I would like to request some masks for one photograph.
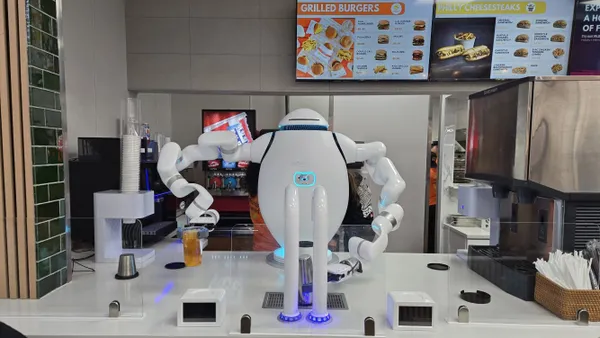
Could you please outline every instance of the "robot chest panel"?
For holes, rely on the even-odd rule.
[[[280,176],[283,181],[296,184],[300,188],[323,184],[333,176],[347,176],[347,171],[344,159],[330,132],[293,132],[287,131],[278,133],[261,164],[261,176],[266,176],[275,181],[279,181],[276,177]]]
[[[258,196],[261,213],[271,233],[280,244],[283,239],[284,231],[285,189],[292,184],[298,187],[298,199],[300,210],[300,240],[312,240],[312,199],[315,186],[321,186],[326,190],[328,205],[328,234],[329,238],[333,237],[343,219],[347,207],[349,190],[346,163],[331,134],[327,132],[314,132],[301,137],[295,132],[284,131],[277,134],[262,162],[259,175]]]

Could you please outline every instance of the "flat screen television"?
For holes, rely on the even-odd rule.
[[[508,0],[501,2],[493,0],[466,1],[436,0],[433,24],[429,72],[431,81],[460,80],[495,80],[516,79],[531,76],[556,76],[567,75],[571,34],[573,23],[574,0],[550,0],[530,1]],[[585,54],[587,58],[594,58],[589,54]]]
[[[221,110],[209,109],[207,110],[202,110],[202,119],[203,133],[215,131],[223,131],[227,130],[236,134],[238,140],[238,144],[251,143],[255,137],[256,133],[256,111],[248,109],[233,109]],[[219,159],[203,162],[203,170],[245,170],[248,166],[248,162],[237,162],[233,163],[222,160],[221,155],[219,155]]]
[[[348,0],[297,0],[296,51],[296,80],[427,80],[434,0],[379,0],[375,2]]]

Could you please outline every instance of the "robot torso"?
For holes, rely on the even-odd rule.
[[[312,200],[314,188],[318,186],[323,186],[327,194],[328,208],[328,239],[334,236],[342,222],[346,212],[349,195],[349,186],[346,161],[333,133],[325,130],[283,130],[262,136],[272,138],[262,158],[258,184],[258,197],[261,214],[274,238],[282,246],[284,239],[284,231],[285,190],[288,185],[292,184],[298,187],[300,206],[300,241],[313,241]]]

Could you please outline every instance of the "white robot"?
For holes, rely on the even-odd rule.
[[[251,143],[240,144],[234,133],[227,131],[205,133],[199,137],[198,144],[187,147],[182,151],[176,143],[167,143],[161,151],[158,166],[158,171],[163,181],[176,197],[183,197],[195,190],[200,193],[185,212],[194,223],[207,216],[218,220],[218,212],[208,209],[213,201],[212,196],[201,186],[186,181],[178,172],[195,162],[216,159],[220,151],[224,160],[229,162],[248,161],[261,164],[258,186],[258,197],[261,213],[272,235],[284,249],[284,308],[278,319],[287,322],[298,321],[302,316],[298,309],[299,243],[305,241],[313,243],[312,259],[313,263],[313,295],[312,310],[307,317],[310,321],[318,323],[328,322],[331,318],[327,308],[327,281],[338,282],[361,270],[362,262],[372,261],[387,248],[388,234],[398,228],[404,214],[402,207],[396,203],[406,184],[391,161],[386,156],[386,146],[380,142],[357,144],[345,135],[328,131],[329,125],[321,115],[311,109],[298,109],[285,116],[279,126],[279,131],[263,135]],[[379,203],[379,213],[372,222],[372,228],[377,235],[373,242],[354,236],[348,241],[351,259],[335,264],[328,264],[327,244],[338,231],[347,209],[349,186],[346,164],[364,161],[366,169],[374,182],[383,186]]]

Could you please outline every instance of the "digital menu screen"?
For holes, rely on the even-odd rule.
[[[432,35],[430,74],[432,80],[458,79],[507,79],[531,76],[566,75],[568,63],[574,0],[520,1],[507,0],[503,1],[469,1],[437,0],[435,10],[434,29]]]
[[[296,78],[300,80],[427,80],[433,9],[433,0],[387,1],[315,1],[297,0]]]
[[[203,133],[215,131],[231,131],[237,136],[238,144],[243,144],[252,142],[255,128],[255,110],[249,110],[244,111],[236,110],[203,110],[202,115]],[[206,161],[203,169],[214,170],[223,170],[246,169],[250,163],[241,161],[236,163],[223,161],[220,153],[219,159]]]
[[[569,72],[572,75],[600,75],[600,1],[596,0],[579,0],[576,5],[575,12],[575,16],[570,57]]]

